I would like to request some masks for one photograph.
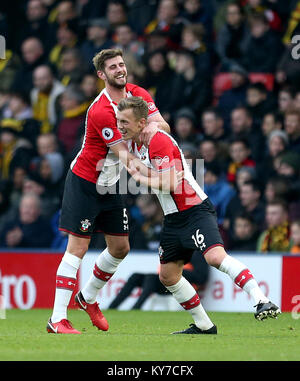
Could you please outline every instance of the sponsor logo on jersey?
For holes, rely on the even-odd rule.
[[[103,128],[102,133],[102,135],[105,140],[109,140],[113,138],[114,134],[113,130],[111,128],[105,127],[107,128]]]
[[[167,163],[168,163],[170,159],[169,158],[168,156],[164,156],[163,158],[159,156],[158,156],[154,158],[155,163],[157,166],[161,166],[164,162]]]

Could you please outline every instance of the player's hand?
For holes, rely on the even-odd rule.
[[[146,147],[148,147],[153,136],[157,133],[158,129],[158,123],[156,122],[150,122],[142,131],[140,135],[140,137],[143,143]]]
[[[184,177],[184,171],[179,171],[177,172],[176,173],[177,183],[179,184],[183,181]]]
[[[136,182],[139,182],[140,180],[141,174],[138,167],[131,161],[126,169],[131,176],[133,177]]]

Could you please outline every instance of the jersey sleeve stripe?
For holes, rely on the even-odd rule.
[[[108,144],[106,145],[110,147],[117,144],[123,141],[123,139],[119,139],[115,141],[110,143],[106,143]]]
[[[170,171],[171,169],[175,168],[175,164],[167,168],[164,168],[156,170],[156,171],[161,173],[162,172]]]

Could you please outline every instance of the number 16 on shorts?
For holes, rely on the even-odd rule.
[[[192,236],[192,238],[196,247],[201,250],[203,250],[206,246],[205,242],[204,241],[204,235],[200,233],[200,229],[196,229],[198,230]]]

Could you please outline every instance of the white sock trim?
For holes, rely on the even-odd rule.
[[[62,261],[66,262],[67,263],[71,266],[75,268],[76,269],[78,269],[80,266],[82,259],[66,251],[62,259]]]

